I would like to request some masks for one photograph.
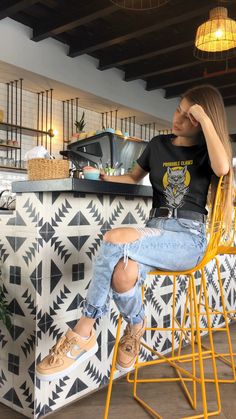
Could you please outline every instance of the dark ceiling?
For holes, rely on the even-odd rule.
[[[47,38],[52,37],[68,45],[70,57],[76,57],[84,54],[88,54],[98,59],[98,69],[102,71],[115,67],[124,71],[124,78],[128,83],[133,80],[140,79],[146,81],[146,90],[164,89],[165,98],[172,98],[178,96],[188,88],[196,84],[210,83],[219,88],[223,96],[226,106],[236,105],[236,57],[224,62],[205,62],[197,60],[193,55],[194,38],[197,27],[209,17],[209,10],[219,5],[227,7],[230,17],[236,20],[236,0],[170,0],[169,3],[151,11],[130,11],[119,8],[107,0],[0,0],[0,19],[9,17],[33,28],[32,42],[39,42]]]

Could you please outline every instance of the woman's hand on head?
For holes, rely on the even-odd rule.
[[[195,126],[196,127],[200,122],[200,124],[208,117],[201,105],[195,104],[189,108],[188,113],[189,118],[193,126]]]

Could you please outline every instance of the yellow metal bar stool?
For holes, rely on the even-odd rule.
[[[236,242],[235,244],[236,236],[236,194],[234,191],[234,205],[231,232],[225,240],[221,240],[218,247],[217,252],[218,255],[236,255]],[[216,263],[219,283],[219,287],[222,304],[224,310],[227,317],[231,323],[236,321],[236,310],[227,308],[227,304],[226,291],[224,284],[221,278],[220,264],[218,256],[216,259]],[[216,353],[219,360],[223,362],[232,368],[233,372],[234,381],[236,381],[235,359],[236,353],[234,353],[232,348],[229,344],[230,352],[226,353]],[[213,314],[217,314],[217,310],[216,312],[211,306],[210,309]],[[222,382],[230,382],[230,378],[225,380],[222,380]],[[227,287],[228,282],[225,286]],[[235,267],[235,261],[234,264]]]
[[[209,299],[206,278],[204,271],[205,266],[213,259],[215,258],[223,229],[223,214],[221,194],[222,187],[222,178],[220,178],[217,189],[211,224],[209,241],[205,255],[202,261],[199,265],[192,269],[180,272],[166,271],[157,271],[149,273],[160,276],[164,275],[173,276],[172,315],[172,324],[170,328],[148,327],[145,330],[158,331],[169,331],[172,335],[172,343],[171,356],[167,357],[163,355],[147,345],[143,341],[141,344],[156,358],[150,361],[142,362],[136,361],[133,379],[128,373],[128,381],[133,383],[133,397],[151,414],[158,419],[163,417],[149,405],[138,393],[139,384],[161,382],[180,382],[192,409],[196,409],[197,405],[197,395],[196,388],[198,383],[201,390],[202,412],[189,416],[185,416],[185,418],[206,418],[219,414],[221,410],[221,404],[218,379],[212,327],[211,322],[211,312],[209,308]],[[177,320],[175,309],[176,289],[176,278],[181,275],[187,276],[188,280],[188,285],[186,291],[184,314],[181,323]],[[153,365],[164,364],[171,366],[175,371],[177,376],[170,378],[140,378],[140,371],[144,372],[146,367],[155,366]],[[120,317],[118,322],[117,331],[109,383],[107,397],[104,419],[108,417],[113,380],[122,319]],[[209,410],[206,391],[206,383],[213,383],[215,388],[216,402],[217,406],[215,410]],[[211,361],[212,369],[212,378],[206,378],[203,364],[209,360]],[[202,333],[208,333],[210,346],[207,350],[203,349],[202,344]],[[190,344],[190,353],[182,355],[182,349],[184,340]],[[175,337],[177,332],[179,335],[179,347],[175,355]],[[226,327],[218,328],[217,330],[226,332],[230,343],[230,336],[226,321]],[[201,275],[201,280],[197,282],[194,275],[198,271]],[[227,314],[223,312],[218,313],[227,319]],[[192,384],[192,395],[187,384]],[[204,311],[200,308],[204,305]],[[204,319],[203,326],[201,320]]]

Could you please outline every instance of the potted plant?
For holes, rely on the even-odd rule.
[[[84,132],[84,128],[86,124],[84,119],[85,117],[85,112],[83,111],[82,115],[79,121],[76,120],[75,122],[76,130],[76,134],[72,136],[75,136],[77,138],[85,138]]]
[[[9,331],[11,331],[10,330],[12,326],[11,318],[12,314],[9,310],[7,300],[6,302],[4,291],[2,286],[0,283],[0,319]]]

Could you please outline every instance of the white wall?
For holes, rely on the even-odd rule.
[[[87,91],[101,97],[168,121],[172,120],[172,115],[177,103],[176,99],[168,100],[164,99],[160,90],[151,92],[145,91],[145,83],[141,80],[134,81],[128,83],[123,80],[123,72],[116,69],[101,71],[97,69],[98,61],[90,56],[84,55],[73,59],[67,56],[68,51],[68,47],[63,44],[52,39],[48,39],[37,43],[30,40],[32,33],[31,29],[8,18],[0,20],[0,54],[1,60],[11,64],[39,74],[85,91]]]

